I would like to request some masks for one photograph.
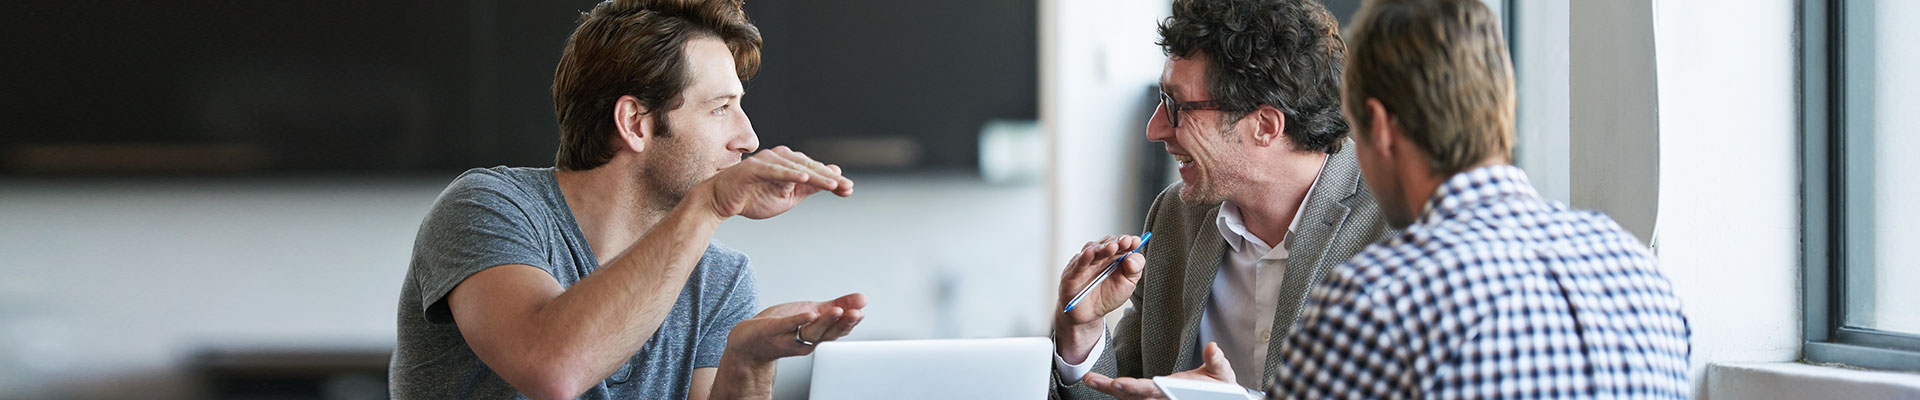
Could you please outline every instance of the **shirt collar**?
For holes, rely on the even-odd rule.
[[[1427,202],[1419,223],[1424,224],[1438,218],[1444,218],[1490,201],[1513,197],[1534,198],[1539,196],[1523,170],[1515,166],[1502,164],[1482,167],[1455,174],[1441,184]]]
[[[1215,222],[1221,235],[1235,253],[1243,251],[1243,247],[1255,242],[1264,244],[1264,242],[1247,229],[1239,207],[1231,201],[1224,201]],[[1320,179],[1316,172],[1316,177],[1303,198],[1287,228],[1288,233],[1282,242],[1272,247],[1268,253],[1261,258],[1267,259],[1276,258],[1285,258],[1287,255],[1286,244],[1292,240],[1293,232],[1297,231],[1305,213],[1305,209],[1315,190]]]

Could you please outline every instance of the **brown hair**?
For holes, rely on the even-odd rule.
[[[762,40],[758,30],[746,17],[740,0],[608,0],[582,15],[580,25],[568,40],[555,74],[552,90],[561,138],[555,166],[563,170],[587,170],[606,164],[617,152],[612,112],[619,97],[632,94],[653,116],[655,125],[665,134],[665,113],[680,107],[680,94],[690,82],[683,51],[686,41],[710,37],[724,41],[732,52],[739,79],[747,80],[757,73]]]
[[[1231,109],[1251,110],[1262,104],[1278,108],[1286,119],[1284,134],[1299,149],[1334,153],[1351,128],[1340,112],[1339,89],[1345,53],[1335,18],[1315,0],[1175,0],[1172,5],[1172,15],[1160,24],[1158,45],[1170,56],[1188,58],[1200,52],[1212,59],[1207,70],[1207,84],[1213,100],[1223,102]],[[1222,113],[1228,122],[1243,118],[1247,112]]]
[[[1413,142],[1430,155],[1429,163],[1435,174],[1452,175],[1493,157],[1511,158],[1514,136],[1515,97],[1511,64],[1498,18],[1478,0],[1369,0],[1362,6],[1349,33],[1348,74],[1345,80],[1345,101],[1357,124],[1364,132],[1372,116],[1364,101],[1376,98]]]

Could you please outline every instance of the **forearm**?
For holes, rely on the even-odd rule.
[[[771,399],[771,392],[776,373],[776,363],[772,361],[753,361],[729,352],[723,355],[714,380],[710,400],[763,399]]]
[[[543,330],[540,341],[555,347],[547,350],[564,365],[551,365],[588,376],[576,384],[589,385],[611,375],[652,337],[668,314],[722,219],[715,216],[697,199],[701,194],[691,195],[617,258],[595,271],[539,309],[533,327]]]

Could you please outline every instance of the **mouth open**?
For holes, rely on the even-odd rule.
[[[1191,155],[1176,154],[1172,154],[1172,155],[1176,161],[1183,165],[1194,163],[1194,159]]]

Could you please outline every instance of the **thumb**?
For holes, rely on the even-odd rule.
[[[1203,349],[1203,357],[1205,361],[1201,368],[1207,375],[1218,377],[1230,382],[1235,380],[1231,366],[1223,351],[1219,348],[1216,342],[1209,342],[1207,346]]]
[[[1123,263],[1124,273],[1128,276],[1139,276],[1143,271],[1145,262],[1144,255],[1138,253],[1134,253],[1127,256]]]

